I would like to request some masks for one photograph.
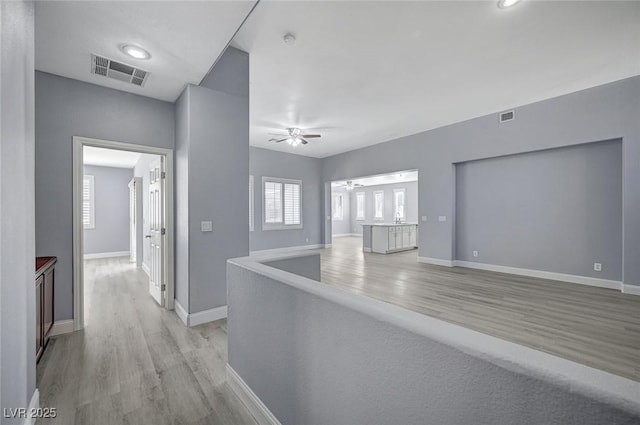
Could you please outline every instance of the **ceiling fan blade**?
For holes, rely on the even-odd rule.
[[[266,133],[270,135],[283,136],[288,136],[288,134],[284,133]]]
[[[304,134],[306,135],[302,135],[301,137],[308,138],[319,138],[322,136],[319,134]]]
[[[269,139],[269,141],[274,141],[272,142],[278,143],[282,142],[288,139],[288,138],[281,139],[279,140],[272,138],[273,139]]]
[[[300,139],[302,144],[308,144],[308,141],[302,138]]]

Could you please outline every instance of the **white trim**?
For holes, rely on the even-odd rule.
[[[212,322],[218,320],[227,318],[228,308],[227,310],[227,305],[222,306],[194,313],[188,313],[188,326],[191,327],[199,325],[205,323]]]
[[[184,307],[176,300],[174,300],[175,312],[181,320],[187,327],[191,327],[210,322],[226,318],[228,310],[226,305],[202,311],[194,313],[188,313]]]
[[[55,321],[48,336],[54,336],[74,332],[74,321],[71,319],[67,320],[63,320]]]
[[[640,295],[640,286],[635,285],[623,284],[622,287],[622,292],[626,294],[635,295]]]
[[[617,290],[622,290],[622,283],[618,281],[595,278],[575,275],[544,271],[504,266],[463,261],[454,261],[455,266],[505,273],[513,274],[538,278],[568,282]]]
[[[23,420],[23,425],[34,425],[37,419],[34,414],[40,406],[39,403],[39,391],[36,387],[33,394],[27,409],[27,417]]]
[[[417,259],[418,262],[436,265],[449,267],[453,267],[455,266],[454,261],[441,259],[425,257],[422,257],[418,256]]]
[[[372,251],[373,250],[369,247],[363,247],[363,252],[371,253]]]
[[[332,237],[353,237],[362,237],[362,234],[354,233],[345,233],[343,234],[333,234]]]
[[[259,425],[282,425],[279,421],[268,408],[244,381],[232,367],[227,362],[226,366],[227,374],[227,382],[232,391],[236,395],[249,411]]]
[[[320,246],[319,244],[320,248],[332,248],[332,244],[330,243],[328,244],[323,244],[325,245],[320,244]]]
[[[250,251],[250,256],[268,254],[274,254],[304,250],[315,249],[320,249],[328,245],[316,244],[312,244],[310,245],[306,245],[286,247],[280,248]],[[329,243],[328,247],[332,246]]]
[[[262,231],[299,229],[303,229],[303,184],[302,180],[262,176],[261,194],[262,206]],[[276,183],[282,184],[281,192],[282,222],[278,223],[267,223],[266,219],[265,182]],[[284,185],[287,184],[294,184],[299,186],[299,198],[300,220],[299,224],[285,224],[285,204]]]
[[[150,276],[150,270],[149,266],[145,263],[143,262],[141,266],[142,270],[148,275],[146,276]]]
[[[176,313],[181,320],[185,325],[186,326],[188,326],[188,316],[189,316],[186,310],[179,302],[177,299],[174,301],[175,311]]]
[[[163,273],[163,280],[166,284],[166,295],[164,299],[164,307],[169,310],[174,309],[174,294],[175,290],[174,277],[175,258],[174,247],[174,171],[173,150],[171,149],[89,138],[77,136],[73,136],[72,188],[73,192],[72,200],[73,210],[72,214],[73,230],[73,298],[74,330],[80,330],[84,328],[84,289],[83,230],[81,209],[82,201],[83,151],[83,146],[89,146],[159,155],[164,157],[166,177],[164,186],[165,192],[165,201],[166,235],[163,261],[165,265]]]
[[[98,253],[88,254],[84,254],[83,258],[86,260],[93,259],[109,258],[116,257],[130,256],[130,251],[120,251],[116,252],[108,252]]]

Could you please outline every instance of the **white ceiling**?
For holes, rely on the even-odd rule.
[[[110,149],[85,146],[83,149],[83,165],[91,165],[122,168],[134,168],[134,167],[142,155],[141,153]]]
[[[418,180],[418,170],[410,170],[408,171],[401,171],[394,173],[363,177],[351,179],[354,185],[367,186],[374,186],[388,184],[392,184],[408,182],[413,182]],[[337,188],[346,186],[347,180],[335,181],[331,184],[333,188]]]
[[[582,1],[553,2],[526,0],[511,9],[498,9],[495,1],[405,2],[393,1],[355,2],[261,2],[235,38],[233,45],[250,53],[250,83],[251,145],[317,157],[323,157],[572,92],[640,74],[640,1]],[[321,128],[322,138],[311,140],[308,145],[294,148],[287,144],[268,142],[271,133],[288,127]],[[281,37],[289,31],[298,38],[294,46],[285,45]]]
[[[175,101],[187,83],[199,84],[214,62],[222,52],[253,5],[255,1],[228,1],[37,1],[35,11],[35,59],[36,69],[82,81],[171,102]],[[144,87],[140,87],[91,74],[91,52],[144,69],[150,73]],[[121,52],[118,47],[124,43],[137,44],[150,52],[152,56],[150,60],[136,60]]]

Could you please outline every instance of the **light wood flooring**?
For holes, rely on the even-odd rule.
[[[414,311],[469,328],[634,380],[640,382],[640,297],[621,293],[619,291],[569,283],[457,267],[453,268],[417,263],[417,250],[384,255],[362,252],[362,239],[355,237],[334,238],[332,248],[322,250],[322,282],[336,287],[398,305]]]
[[[156,425],[173,424],[255,424],[252,417],[226,384],[227,338],[225,321],[219,321],[190,328],[185,327],[175,313],[166,311],[159,307],[147,292],[148,281],[145,273],[131,265],[127,258],[93,260],[85,262],[85,330],[52,338],[37,369],[37,385],[40,391],[40,407],[57,407],[58,416],[54,419],[38,419],[37,424],[89,425],[150,424]]]

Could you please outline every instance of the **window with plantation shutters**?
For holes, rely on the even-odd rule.
[[[84,175],[83,178],[82,205],[82,215],[83,225],[85,229],[95,229],[95,211],[94,188],[94,175]]]
[[[302,228],[301,205],[301,181],[275,178],[263,177],[263,230],[289,229],[294,228]]]
[[[357,192],[356,195],[356,220],[364,220],[365,218],[365,192]]]
[[[384,192],[382,191],[375,191],[374,194],[374,219],[377,220],[383,220],[384,218]]]

